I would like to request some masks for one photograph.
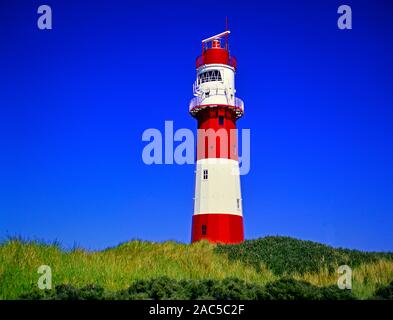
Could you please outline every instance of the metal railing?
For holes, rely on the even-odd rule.
[[[193,98],[192,98],[189,104],[189,111],[193,110],[195,108],[201,106],[203,106],[202,101],[203,100],[199,97],[195,97]],[[242,99],[235,97],[234,103],[233,107],[232,105],[229,106],[236,108],[234,109],[238,109],[241,113],[244,113],[244,103]]]
[[[200,97],[195,97],[193,98],[192,98],[189,104],[189,111],[190,111],[201,104],[202,99],[198,98]]]
[[[244,113],[244,103],[242,99],[235,97],[235,107],[238,108]]]

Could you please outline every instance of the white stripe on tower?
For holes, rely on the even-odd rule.
[[[239,164],[237,160],[221,158],[208,158],[206,159],[201,159],[197,161],[195,192],[194,213],[195,215],[212,213],[219,214],[232,214],[242,216],[241,193],[239,170]]]

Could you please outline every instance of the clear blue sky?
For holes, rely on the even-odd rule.
[[[0,236],[17,235],[33,239],[57,240],[69,247],[75,243],[90,249],[100,249],[134,238],[156,241],[173,240],[189,243],[193,208],[194,165],[165,165],[147,166],[142,161],[142,132],[148,128],[164,129],[164,120],[173,120],[175,127],[195,129],[197,122],[187,113],[195,74],[195,58],[200,52],[201,39],[223,31],[227,15],[232,33],[230,39],[231,53],[238,58],[237,93],[246,103],[246,115],[238,122],[239,128],[251,128],[251,171],[242,181],[246,238],[274,235],[284,235],[317,241],[333,245],[368,250],[393,250],[393,6],[391,1],[211,1],[207,3],[191,1],[35,1],[14,0],[0,2]],[[37,9],[40,4],[50,4],[53,11],[53,31],[41,31],[36,27]],[[337,7],[342,4],[351,4],[353,12],[353,31],[342,31],[337,28]]]

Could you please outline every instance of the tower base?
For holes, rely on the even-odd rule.
[[[234,244],[244,241],[243,217],[239,215],[229,214],[197,214],[193,215],[192,224],[192,242],[193,242],[205,239],[211,242],[217,243]]]

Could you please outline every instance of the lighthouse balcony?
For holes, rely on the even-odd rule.
[[[219,106],[223,107],[227,107],[234,110],[238,119],[239,118],[244,115],[244,103],[242,99],[236,97],[234,98],[234,102],[229,104],[227,103],[216,103],[218,102],[212,103],[210,102],[205,99],[201,99],[200,97],[195,97],[191,99],[189,106],[189,112],[194,116],[201,110],[207,108],[215,107]]]

